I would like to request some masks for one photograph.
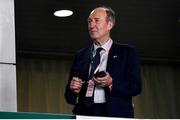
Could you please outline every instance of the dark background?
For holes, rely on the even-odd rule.
[[[95,7],[102,5],[107,5],[111,7],[116,13],[116,25],[112,32],[112,39],[116,42],[128,44],[135,46],[139,55],[141,59],[156,60],[160,59],[170,61],[180,61],[180,13],[179,0],[15,0],[15,9],[16,43],[16,47],[17,55],[38,54],[50,54],[71,56],[76,51],[83,47],[85,47],[90,44],[90,40],[87,29],[87,18],[91,10]],[[69,9],[74,11],[74,13],[71,17],[63,18],[56,17],[52,14],[57,10],[61,9]]]

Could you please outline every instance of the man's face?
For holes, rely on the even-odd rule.
[[[103,40],[108,38],[106,37],[109,37],[110,30],[112,27],[112,25],[109,25],[113,23],[107,21],[107,16],[105,10],[101,8],[98,8],[94,10],[90,13],[88,20],[88,28],[90,36],[93,40]]]

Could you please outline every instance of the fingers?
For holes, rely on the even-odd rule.
[[[96,77],[93,77],[93,80],[97,86],[101,86],[101,87],[105,86],[105,77],[107,76],[103,77],[99,78],[101,77],[94,78]]]
[[[79,93],[81,89],[83,82],[82,80],[77,77],[73,77],[70,84],[70,89],[75,93]]]
[[[93,77],[93,79],[96,85],[99,86],[103,87],[108,86],[112,83],[112,79],[108,72],[106,72],[106,76],[102,77],[96,77],[98,78]]]

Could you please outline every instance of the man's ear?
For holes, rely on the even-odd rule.
[[[113,27],[113,23],[109,21],[108,24],[107,28],[109,29],[107,30],[111,30]]]

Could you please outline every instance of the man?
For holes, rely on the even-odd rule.
[[[79,115],[98,116],[121,117],[134,117],[134,112],[132,102],[132,97],[138,95],[141,91],[141,87],[140,66],[136,56],[134,48],[127,45],[123,45],[114,43],[110,36],[110,32],[115,24],[115,13],[111,8],[102,6],[94,9],[90,14],[88,20],[88,27],[89,33],[93,43],[90,47],[85,48],[78,51],[73,62],[68,83],[66,87],[65,96],[67,102],[74,105],[73,113]],[[95,61],[99,61],[98,65],[94,68]],[[98,58],[98,53],[101,58]],[[99,47],[102,50],[98,50]],[[103,70],[105,72],[99,72]]]

